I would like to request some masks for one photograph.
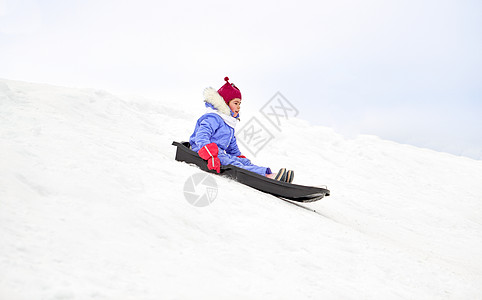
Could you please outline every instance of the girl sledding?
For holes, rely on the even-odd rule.
[[[239,115],[242,97],[239,89],[233,84],[229,83],[229,78],[225,77],[226,83],[217,91],[212,88],[206,88],[204,93],[206,113],[198,119],[193,133],[190,138],[189,142],[172,142],[177,147],[175,160],[194,164],[204,171],[213,172],[229,177],[245,185],[280,198],[301,202],[309,202],[316,201],[330,195],[330,191],[325,188],[299,185],[292,183],[294,176],[294,171],[282,168],[276,173],[272,173],[270,168],[256,165],[242,155],[237,145],[234,129],[239,121]]]
[[[192,150],[197,152],[201,158],[207,161],[207,166],[209,170],[214,170],[219,174],[221,165],[232,165],[266,177],[274,180],[291,183],[294,178],[294,171],[281,168],[277,173],[273,173],[269,167],[258,166],[254,164],[241,153],[236,142],[235,131],[236,124],[239,122],[239,114],[241,107],[242,96],[240,90],[233,84],[229,82],[229,77],[224,77],[226,83],[217,91],[211,87],[204,89],[204,98],[206,109],[206,113],[197,120],[195,128],[189,142]]]

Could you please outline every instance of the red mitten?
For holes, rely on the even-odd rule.
[[[220,173],[220,168],[221,164],[219,159],[218,157],[208,158],[208,163],[207,165],[209,170],[214,170],[218,173]]]
[[[198,152],[199,156],[205,160],[209,161],[208,162],[207,166],[209,170],[216,170],[217,173],[220,173],[220,168],[221,164],[219,158],[217,157],[218,153],[218,148],[216,144],[214,143],[210,143],[201,148]]]
[[[243,155],[238,155],[240,156],[236,156],[239,158],[247,158]]]
[[[218,148],[216,144],[214,143],[210,143],[201,148],[198,152],[199,156],[205,160],[207,160],[212,157],[217,157],[218,153]]]

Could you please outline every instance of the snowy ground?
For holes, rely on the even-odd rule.
[[[184,198],[183,187],[187,179],[200,170],[174,160],[173,140],[187,139],[199,114],[185,111],[182,106],[165,102],[120,98],[99,90],[74,89],[0,80],[0,300],[47,299],[398,299],[482,299],[482,162],[387,141],[371,136],[346,139],[327,128],[311,126],[302,120],[292,119],[269,145],[273,147],[262,151],[252,161],[275,169],[285,166],[296,170],[296,184],[326,184],[333,195],[307,206],[318,212],[308,211],[224,178],[215,177],[219,194],[211,206],[201,208],[190,205]]]

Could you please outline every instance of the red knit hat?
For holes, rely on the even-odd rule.
[[[233,84],[228,82],[229,78],[225,76],[224,80],[227,82],[218,90],[218,92],[227,104],[233,99],[237,98],[241,99],[241,93],[239,89]]]

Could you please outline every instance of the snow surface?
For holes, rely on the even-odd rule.
[[[309,211],[222,177],[214,177],[218,187],[217,199],[209,206],[201,208],[190,205],[184,198],[183,187],[190,176],[202,171],[194,167],[174,160],[173,140],[187,140],[202,109],[201,90],[198,110],[189,111],[180,103],[115,96],[100,90],[67,88],[5,80],[0,80],[0,299],[311,299],[482,299],[482,162],[386,141],[370,135],[347,139],[328,128],[312,126],[300,119],[291,119],[253,162],[273,168],[286,167],[296,170],[295,184],[328,185],[332,195],[314,203],[304,205],[317,211]],[[241,112],[246,117],[256,112]]]

